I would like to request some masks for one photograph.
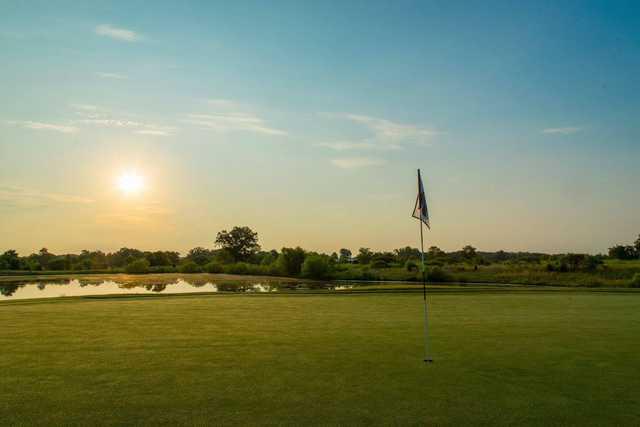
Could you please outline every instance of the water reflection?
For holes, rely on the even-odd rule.
[[[215,282],[199,280],[189,281],[181,278],[166,282],[148,282],[144,275],[140,277],[121,282],[101,279],[53,279],[37,282],[0,282],[0,300],[9,300],[41,298],[51,298],[69,296],[113,295],[167,293],[177,294],[182,293],[211,293],[220,292],[269,293],[285,291],[326,290],[343,290],[352,289],[353,285],[338,285],[330,283],[314,282],[281,281],[263,281],[257,282],[241,281]]]

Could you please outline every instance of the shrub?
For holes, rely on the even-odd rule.
[[[636,273],[632,279],[630,283],[630,287],[635,288],[640,288],[640,273]]]
[[[410,272],[415,272],[419,271],[418,263],[414,260],[410,259],[406,261],[405,265],[405,269]]]
[[[204,270],[209,273],[222,273],[223,271],[223,266],[220,264],[216,262],[213,261],[208,263],[204,266]]]
[[[149,268],[150,264],[146,259],[142,258],[129,263],[125,266],[125,272],[129,274],[144,274],[149,272]]]
[[[306,277],[316,279],[323,279],[328,277],[331,269],[330,260],[329,256],[323,255],[313,254],[308,256],[307,256],[302,265],[301,271],[303,276]]]
[[[184,273],[198,273],[202,271],[202,268],[197,264],[193,261],[186,261],[186,262],[179,266],[179,272]]]
[[[233,274],[242,275],[250,274],[250,267],[248,264],[240,262],[241,263],[237,263],[226,265],[224,268],[224,272],[229,274]]]
[[[434,267],[427,272],[427,280],[431,282],[449,282],[453,281],[453,277],[448,273],[444,270],[438,267]]]
[[[371,263],[371,267],[374,268],[387,268],[389,267],[389,263],[384,259],[380,258],[376,259],[374,259]]]

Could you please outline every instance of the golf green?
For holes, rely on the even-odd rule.
[[[80,298],[0,303],[0,423],[4,425],[204,425],[302,425],[307,424],[378,425],[405,424],[436,425],[568,425],[640,425],[640,294],[597,292],[507,292],[437,293],[430,296],[433,364],[423,363],[422,298],[420,294],[282,295],[197,295],[148,297]]]

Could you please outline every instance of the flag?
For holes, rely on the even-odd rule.
[[[429,217],[428,212],[424,189],[420,173],[420,170],[418,170],[418,193],[413,213],[413,217],[420,220],[430,229]]]

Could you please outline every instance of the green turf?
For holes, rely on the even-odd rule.
[[[640,425],[640,294],[577,292],[443,293],[432,295],[434,365],[421,362],[422,310],[420,294],[284,295],[209,295],[151,298],[76,299],[0,303],[0,425],[85,425],[262,425],[266,424],[419,425]]]

